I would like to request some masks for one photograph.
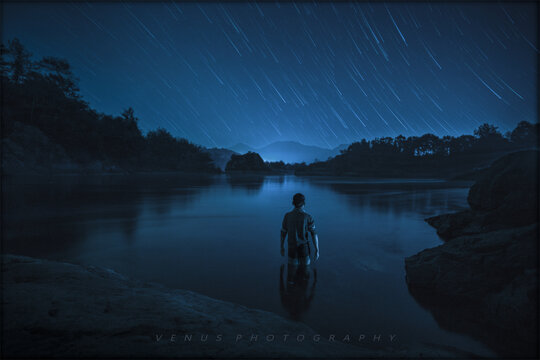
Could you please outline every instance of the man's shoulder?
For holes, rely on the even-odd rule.
[[[303,209],[300,213],[303,218],[308,220],[309,221],[313,221],[313,219],[312,215],[311,215],[304,210]]]

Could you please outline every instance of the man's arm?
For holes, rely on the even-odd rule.
[[[319,247],[318,236],[316,232],[313,218],[310,216],[308,220],[308,229],[311,234],[312,242],[314,246],[315,251],[314,260],[317,260],[319,257]]]
[[[280,250],[281,256],[284,256],[285,252],[284,244],[286,236],[286,232],[283,232],[283,229],[281,232],[280,246]]]
[[[316,233],[312,232],[311,234],[312,236],[312,240],[315,250],[314,260],[317,260],[319,257],[319,249],[318,240],[318,236]]]
[[[282,224],[280,240],[280,250],[281,256],[284,256],[285,254],[284,244],[287,233],[287,223],[286,219],[287,215],[285,215]]]

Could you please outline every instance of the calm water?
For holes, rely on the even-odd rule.
[[[404,258],[421,250],[441,243],[434,230],[423,221],[426,217],[465,208],[468,184],[432,181],[360,180],[326,178],[308,179],[291,176],[259,177],[231,177],[223,175],[207,178],[172,175],[126,176],[113,175],[89,177],[56,177],[52,179],[7,179],[4,185],[4,252],[102,266],[141,280],[158,282],[171,287],[188,289],[216,298],[270,311],[305,322],[323,334],[336,334],[336,339],[351,333],[351,337],[396,334],[397,345],[406,347],[423,342],[453,347],[483,355],[492,355],[486,347],[468,337],[440,329],[429,312],[418,305],[408,292],[405,281]],[[296,285],[286,285],[287,268],[280,275],[280,267],[286,260],[279,255],[279,235],[282,217],[291,207],[291,197],[296,191],[306,194],[306,210],[314,217],[320,240],[320,260],[315,264],[316,280],[313,271],[308,282],[297,281]],[[383,340],[379,346],[386,346],[389,341]]]

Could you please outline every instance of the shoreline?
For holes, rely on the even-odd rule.
[[[401,180],[411,183],[416,182],[420,183],[439,182],[459,182],[472,184],[474,180],[467,178],[441,177],[431,176],[422,177],[414,176],[398,176],[394,177],[388,176],[365,176],[350,174],[343,175],[323,174],[297,174],[290,172],[277,172],[273,173],[267,172],[224,172],[218,173],[202,172],[164,171],[149,171],[123,172],[119,171],[109,172],[38,172],[30,172],[5,172],[1,175],[3,179],[26,177],[30,175],[36,178],[77,177],[120,176],[182,176],[196,178],[207,178],[219,176],[223,176],[236,178],[271,177],[280,177],[291,176],[308,179],[329,179],[370,181],[385,180],[389,182],[396,182]]]
[[[330,341],[322,337],[317,341],[307,341],[318,334],[306,325],[288,320],[270,312],[248,308],[244,306],[211,298],[191,291],[167,288],[160,284],[143,282],[128,278],[109,269],[32,258],[26,256],[2,254],[4,356],[9,357],[193,357],[255,357],[259,358],[292,357],[339,357],[378,356],[379,351],[369,351],[356,346]],[[278,337],[286,334],[305,337],[302,341],[277,341]],[[269,335],[275,335],[274,341],[261,341]],[[191,341],[184,342],[184,334],[192,334]],[[195,341],[202,338],[206,335],[207,341]],[[254,335],[258,336],[257,342],[250,338]]]
[[[524,151],[510,154],[495,161],[469,189],[467,200],[469,208],[458,212],[438,215],[424,220],[436,230],[443,243],[435,247],[425,249],[405,259],[406,281],[411,294],[419,304],[429,310],[440,326],[449,330],[466,334],[484,343],[503,357],[537,357],[537,327],[529,320],[538,316],[538,241],[539,237],[538,210],[538,151]]]
[[[34,258],[18,255],[2,254],[3,344],[4,358],[104,357],[109,358],[144,357],[249,358],[408,358],[429,357],[466,358],[478,356],[463,350],[438,344],[402,344],[389,338],[389,334],[381,334],[380,348],[369,347],[372,334],[336,334],[335,337],[322,335],[303,323],[291,321],[271,312],[249,308],[238,304],[211,298],[193,291],[168,288],[160,284],[144,282],[128,278],[110,269]]]

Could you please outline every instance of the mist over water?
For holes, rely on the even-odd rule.
[[[304,322],[324,335],[335,334],[338,339],[350,333],[353,342],[361,335],[382,334],[383,340],[370,346],[386,347],[388,335],[395,334],[397,346],[427,343],[449,346],[487,356],[493,354],[486,347],[466,336],[448,332],[440,328],[427,310],[421,308],[409,294],[405,280],[404,258],[427,248],[441,244],[434,229],[424,222],[425,217],[465,209],[469,183],[420,180],[364,180],[341,178],[302,178],[291,176],[234,176],[222,175],[210,177],[170,175],[62,177],[51,179],[6,179],[4,191],[4,231],[3,252],[105,267],[136,279],[161,283],[169,287],[192,290],[215,298],[269,311]],[[279,255],[279,233],[283,215],[291,209],[292,194],[302,192],[306,197],[306,211],[314,217],[320,241],[320,260],[316,262],[307,281],[296,281],[296,288],[287,282],[287,266],[280,274],[280,266],[287,261]]]

